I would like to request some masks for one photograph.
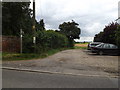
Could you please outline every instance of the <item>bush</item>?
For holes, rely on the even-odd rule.
[[[33,37],[29,34],[25,34],[23,38],[23,53],[32,53],[34,49],[34,48],[33,45],[34,47],[33,42]]]
[[[50,49],[51,49],[66,48],[68,45],[69,44],[68,41],[67,37],[65,35],[58,33],[60,32],[51,31],[53,30],[50,30],[46,31],[37,31],[36,34],[36,44],[34,47],[33,40],[33,36],[28,34],[25,35],[23,39],[23,52],[26,53],[33,53],[35,49],[36,54],[37,53],[43,53],[49,50]]]
[[[47,40],[51,43],[48,44],[50,44],[50,48],[57,49],[55,48],[67,47],[68,41],[66,36],[57,32],[55,32],[51,30],[49,30],[48,32],[47,30],[47,35],[49,39]]]
[[[36,42],[37,40],[36,45],[36,49],[37,53],[41,53],[46,51],[50,49],[55,49],[60,48],[67,47],[68,43],[67,37],[57,32],[51,31],[53,30],[50,30],[46,31],[38,31],[37,34],[37,38]]]

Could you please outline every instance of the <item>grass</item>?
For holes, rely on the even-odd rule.
[[[86,47],[74,46],[74,49],[87,49],[87,47]]]
[[[60,51],[66,50],[69,49],[87,49],[87,44],[89,43],[79,43],[75,44],[74,48],[62,48],[56,49],[52,49],[40,54],[28,53],[22,53],[24,54],[16,53],[11,53],[3,52],[2,55],[2,60],[5,61],[13,61],[26,60],[36,59],[40,58],[44,58],[54,54]]]
[[[62,48],[58,49],[53,49],[49,50],[46,52],[41,54],[27,53],[19,54],[21,53],[11,53],[3,52],[2,55],[2,60],[5,61],[13,61],[26,60],[34,59],[43,58],[47,57],[56,53],[63,50],[67,50],[65,48]],[[67,49],[68,49],[68,48],[67,47]]]
[[[5,61],[18,60],[26,60],[38,58],[40,55],[38,54],[31,54],[33,53],[29,54],[25,54],[15,53],[2,53],[2,60]]]

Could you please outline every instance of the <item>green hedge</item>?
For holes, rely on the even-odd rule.
[[[22,45],[23,48],[23,53],[32,53],[34,49],[33,46],[33,36],[29,34],[25,34],[23,37],[23,44],[22,42],[23,46]]]
[[[38,53],[42,53],[48,50],[53,49],[62,48],[66,48],[68,45],[68,40],[66,36],[62,34],[61,34],[58,32],[56,32],[52,30],[47,30],[49,31],[37,31],[36,34],[36,46],[34,47],[32,39],[32,36],[30,35],[25,35],[23,41],[24,47],[23,51],[26,53],[31,53],[32,51],[32,54],[34,50],[32,49],[35,49],[35,52]]]

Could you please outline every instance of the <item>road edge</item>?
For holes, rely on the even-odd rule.
[[[42,70],[38,70],[26,69],[19,68],[7,67],[4,67],[0,68],[1,69],[10,70],[23,71],[31,72],[42,73],[55,74],[68,75],[76,76],[80,76],[93,77],[101,77],[114,78],[118,78],[120,76],[115,76],[101,75],[92,75],[78,74],[68,73],[56,72],[46,71]]]

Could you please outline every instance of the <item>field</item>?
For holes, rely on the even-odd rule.
[[[88,45],[88,43],[84,43],[86,44],[75,44],[75,46],[82,47],[87,47]]]
[[[87,49],[88,43],[76,43],[75,46],[76,49],[80,49],[79,48],[83,49]]]

